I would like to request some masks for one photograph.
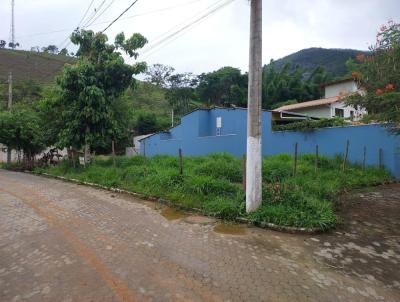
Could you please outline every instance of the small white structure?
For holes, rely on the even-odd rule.
[[[141,142],[139,141],[149,136],[154,135],[152,134],[148,134],[146,135],[142,135],[133,137],[133,147],[127,147],[126,150],[126,155],[129,156],[139,155],[140,153],[140,148]]]
[[[357,92],[362,93],[358,88],[354,80],[350,78],[330,83],[323,85],[325,92],[325,98],[323,99],[309,101],[280,107],[274,110],[278,112],[292,112],[302,114],[310,117],[321,118],[329,118],[338,117],[349,118],[355,121],[361,119],[363,115],[367,113],[363,108],[355,108],[351,106],[347,106],[343,100],[344,97]]]
[[[0,145],[0,163],[6,163],[7,161],[7,148],[5,145],[1,144]],[[11,162],[16,162],[23,159],[23,155],[22,150],[19,155],[18,152],[16,150],[12,150],[11,153]],[[40,154],[36,155],[36,159],[41,158],[44,154],[45,153],[49,152],[50,149],[52,149],[52,147],[50,147],[41,152]],[[65,148],[62,150],[58,150],[58,155],[59,153],[62,157],[66,157],[67,155],[67,149]]]
[[[1,144],[0,145],[0,163],[6,163],[7,161],[7,147],[5,145]],[[12,162],[16,162],[18,159],[18,153],[14,150],[12,150],[11,155],[11,160]]]

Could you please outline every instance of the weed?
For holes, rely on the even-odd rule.
[[[299,156],[297,174],[293,177],[293,159],[291,155],[284,154],[263,158],[263,205],[256,211],[248,215],[245,212],[245,200],[243,188],[237,184],[242,181],[242,160],[227,154],[212,154],[207,156],[197,157],[185,157],[183,175],[179,173],[179,157],[165,156],[158,156],[147,158],[141,156],[129,157],[116,157],[116,164],[114,168],[112,157],[97,157],[89,167],[81,167],[73,168],[66,160],[55,167],[37,169],[40,171],[100,184],[109,187],[118,187],[128,190],[160,197],[167,199],[177,206],[187,209],[200,209],[204,214],[228,220],[233,220],[238,217],[247,217],[254,222],[274,223],[279,225],[328,229],[335,225],[337,218],[334,213],[336,198],[343,192],[379,184],[392,179],[387,171],[376,167],[370,167],[364,170],[359,165],[349,164],[345,172],[341,171],[342,157],[319,157],[319,168],[315,172],[315,155],[307,155]]]

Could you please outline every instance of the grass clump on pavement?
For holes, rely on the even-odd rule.
[[[335,201],[338,195],[352,189],[376,185],[390,180],[392,176],[386,171],[376,167],[369,167],[364,170],[358,165],[349,164],[345,172],[341,170],[342,158],[320,157],[319,169],[315,171],[315,156],[305,155],[299,157],[296,176],[293,176],[293,157],[285,154],[263,158],[263,204],[258,210],[250,214],[245,214],[245,194],[242,187],[243,165],[241,159],[225,154],[212,154],[207,156],[197,157],[184,157],[183,174],[180,174],[179,158],[170,156],[156,156],[148,159],[141,156],[129,157],[117,157],[115,168],[111,158],[97,157],[89,167],[74,168],[66,161],[57,166],[38,170],[52,174],[94,183],[109,187],[115,187],[168,199],[175,205],[187,209],[200,209],[204,214],[230,220],[240,217],[245,217],[256,223],[264,222],[287,226],[328,229],[335,225],[337,218],[334,212]]]

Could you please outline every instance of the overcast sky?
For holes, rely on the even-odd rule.
[[[305,48],[312,47],[366,49],[375,39],[377,29],[388,20],[400,21],[400,0],[263,0],[263,62],[268,63],[272,57],[276,59]],[[240,68],[244,71],[248,70],[249,0],[235,0],[211,14],[196,25],[156,48],[145,51],[139,59],[144,60],[150,64],[159,63],[174,66],[180,73],[184,71],[198,73],[211,71],[223,66],[232,66]],[[92,0],[15,0],[15,25],[16,39],[24,49],[29,49],[33,46],[45,46],[52,44],[59,46],[79,23]],[[150,47],[154,46],[157,41],[175,32],[189,23],[230,0],[139,0],[129,11],[106,32],[112,41],[118,32],[124,31],[127,36],[138,31],[148,38]],[[83,24],[94,15],[94,8],[100,8],[95,18],[109,5],[108,9],[88,28],[97,31],[101,30],[131,4],[133,0],[94,0]],[[10,0],[0,0],[0,38],[9,41],[10,33]],[[68,50],[74,50],[71,44]]]

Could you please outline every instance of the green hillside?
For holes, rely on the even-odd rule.
[[[326,71],[334,77],[339,77],[344,76],[348,72],[345,63],[350,58],[355,58],[357,54],[363,53],[367,54],[370,52],[350,49],[335,49],[313,48],[307,48],[309,49],[304,49],[277,60],[273,62],[277,68],[277,69],[281,69],[286,63],[292,63],[293,66],[298,66],[308,71],[312,70],[316,67],[320,65],[324,67]]]
[[[64,64],[73,62],[75,58],[59,55],[54,55],[46,53],[41,53],[28,51],[5,49],[0,49],[0,82],[5,82],[7,80],[9,72],[12,71],[14,82],[18,82],[32,80],[39,83],[50,83],[54,81],[55,77],[61,70]]]

